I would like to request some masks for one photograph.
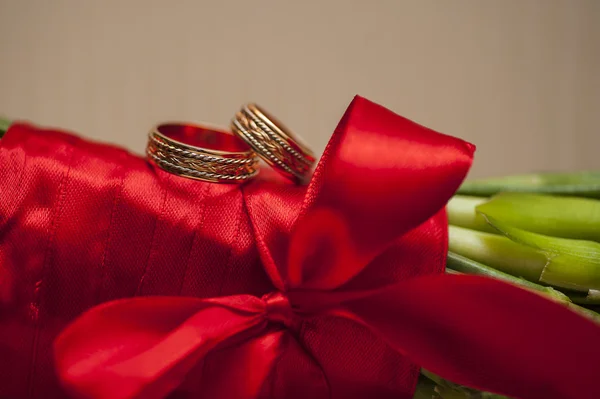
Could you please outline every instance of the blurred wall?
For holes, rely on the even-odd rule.
[[[118,143],[142,153],[147,131],[155,122],[166,120],[208,121],[225,127],[242,102],[257,101],[283,120],[318,151],[322,151],[341,114],[355,93],[362,95],[431,128],[472,141],[479,146],[472,177],[543,170],[600,169],[600,16],[599,0],[275,0],[271,1],[215,0],[0,0],[0,114],[66,128],[96,139]]]

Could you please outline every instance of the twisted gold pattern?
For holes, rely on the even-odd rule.
[[[166,171],[185,177],[214,182],[241,183],[254,177],[258,174],[259,168],[258,160],[253,152],[245,153],[230,153],[229,157],[213,155],[205,153],[199,148],[195,151],[189,147],[160,134],[155,131],[150,131],[146,152],[148,159]]]
[[[169,144],[169,142],[155,133],[151,132],[149,138],[153,144],[167,152],[170,152],[185,158],[191,158],[207,162],[213,162],[228,165],[236,165],[255,164],[257,160],[253,157],[245,158],[226,158],[205,154],[195,151],[185,149]]]
[[[273,121],[266,119],[265,115],[258,113],[255,106],[251,104],[244,107],[237,113],[232,121],[231,126],[233,132],[249,144],[268,164],[274,167],[285,176],[293,180],[302,181],[310,172],[315,160],[310,151],[302,152],[295,149],[288,141],[294,141],[291,137],[286,136],[283,132],[285,128],[279,128]],[[271,128],[270,123],[277,128]]]
[[[267,144],[269,142],[262,141],[262,142],[257,139],[256,135],[248,129],[247,129],[237,120],[232,121],[232,127],[240,137],[250,144],[269,164],[276,165],[291,175],[296,175],[296,172],[286,164],[278,158],[279,149],[271,145]]]
[[[283,147],[285,151],[289,153],[302,163],[310,167],[314,161],[306,158],[306,155],[300,153],[291,147],[286,141],[282,139],[280,135],[273,130],[265,123],[258,117],[246,106],[243,110],[244,116],[251,120],[251,125],[255,126],[259,130],[263,132],[271,139],[276,141],[279,146]]]

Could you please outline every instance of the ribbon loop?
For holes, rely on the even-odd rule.
[[[474,146],[459,139],[433,131],[364,98],[357,96],[352,102],[338,125],[316,169],[305,196],[302,212],[292,233],[291,242],[296,239],[295,235],[307,230],[303,224],[314,222],[315,214],[329,213],[327,238],[322,239],[308,248],[300,248],[295,252],[300,255],[288,267],[305,263],[306,258],[315,253],[320,255],[306,263],[319,274],[318,278],[306,282],[312,289],[337,289],[363,271],[368,264],[401,236],[420,225],[441,210],[456,191],[467,174],[473,158]],[[353,259],[332,265],[328,254],[351,257]]]

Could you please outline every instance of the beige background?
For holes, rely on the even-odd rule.
[[[71,129],[87,136],[124,145],[141,154],[147,128],[161,120],[206,121],[226,126],[241,103],[259,101],[321,152],[342,113],[354,94],[360,94],[431,128],[470,140],[478,145],[477,160],[471,176],[491,175],[543,170],[600,169],[600,113],[600,0],[297,0],[293,1],[195,0],[0,0],[0,114]]]

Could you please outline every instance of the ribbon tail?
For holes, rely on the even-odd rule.
[[[264,323],[264,306],[260,299],[250,296],[237,296],[205,300],[194,298],[168,297],[149,297],[129,299],[106,303],[90,310],[65,329],[55,342],[55,355],[58,377],[64,385],[75,397],[101,399],[157,399],[165,397],[180,385],[190,370],[210,351],[228,339],[245,339],[241,334]]]
[[[283,331],[276,331],[254,338],[238,346],[219,351],[218,363],[214,363],[218,359],[211,359],[211,370],[205,371],[204,376],[208,383],[202,389],[202,397],[215,398],[254,399],[258,397],[264,385],[283,349],[282,345]]]
[[[427,369],[458,384],[522,399],[570,399],[600,397],[600,385],[597,380],[600,373],[600,327],[562,306],[523,289],[483,277],[458,275],[435,275],[408,280],[366,297],[348,300],[343,306],[344,311],[335,313],[363,324],[387,342],[392,347]]]

